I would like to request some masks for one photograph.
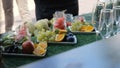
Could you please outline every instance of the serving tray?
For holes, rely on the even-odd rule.
[[[71,28],[69,27],[67,28],[74,34],[95,34],[96,33],[94,29],[92,32],[88,32],[76,31],[71,31]]]
[[[68,42],[64,41],[60,42],[48,42],[48,44],[67,44],[65,45],[70,44],[77,44],[77,38],[74,34],[73,38],[74,36],[74,41],[72,42]]]
[[[32,54],[28,54],[16,53],[8,53],[2,52],[2,55],[5,56],[16,56],[29,57],[44,57],[45,55],[46,54],[39,56]]]

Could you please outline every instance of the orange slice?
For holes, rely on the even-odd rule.
[[[45,54],[46,53],[46,49],[45,49],[40,46],[36,46],[38,47],[34,49],[33,53],[38,56],[41,56]]]
[[[38,56],[41,56],[45,54],[46,52],[47,46],[47,42],[45,41],[43,42],[38,43],[40,44],[34,44],[34,49],[33,53]]]
[[[80,30],[80,31],[87,32],[92,32],[94,28],[93,26],[89,25],[85,25],[81,27]]]
[[[34,49],[37,48],[38,44],[34,43]]]
[[[45,49],[47,48],[47,42],[45,41],[43,42],[41,42],[37,45],[40,46]]]
[[[67,33],[67,30],[59,30],[59,34],[62,33]]]
[[[60,34],[56,34],[56,36],[55,41],[59,42],[63,40],[65,36],[66,33],[62,33]]]

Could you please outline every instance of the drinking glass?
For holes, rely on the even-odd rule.
[[[120,0],[113,0],[113,6],[120,6]]]
[[[99,25],[100,30],[100,34],[103,39],[105,39],[111,37],[113,29],[113,10],[111,9],[102,9],[100,15],[99,23],[101,23],[100,27]]]
[[[108,9],[112,9],[113,7],[113,1],[111,0],[106,0],[105,4],[105,8]]]
[[[120,33],[120,6],[115,6],[113,7],[114,17],[114,33],[113,34],[115,35]]]
[[[103,2],[105,4],[105,8],[108,9],[112,9],[113,7],[113,0],[98,0],[99,2]]]
[[[95,29],[96,33],[96,41],[98,38],[98,36],[100,32],[99,27],[100,24],[101,26],[101,23],[99,23],[100,12],[102,8],[103,9],[105,6],[106,5],[102,2],[98,2],[95,7],[94,9],[93,7],[92,16],[92,22],[91,22]]]

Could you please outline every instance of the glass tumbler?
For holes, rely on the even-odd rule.
[[[101,23],[100,27],[99,25],[100,33],[101,37],[104,39],[108,38],[112,36],[113,28],[113,20],[114,22],[113,15],[113,10],[111,9],[102,9],[100,15],[99,23]]]
[[[91,24],[94,26],[96,34],[96,40],[98,40],[99,32],[100,34],[99,25],[102,25],[99,23],[100,13],[103,8],[104,10],[105,5],[104,2],[98,2],[95,6],[92,11],[92,19]]]

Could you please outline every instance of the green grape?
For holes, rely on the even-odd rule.
[[[49,40],[51,42],[53,42],[55,39],[55,37],[50,37]]]
[[[79,31],[79,30],[83,24],[83,23],[79,21],[74,21],[76,22],[72,23],[71,30],[74,31]]]
[[[48,40],[47,35],[45,38],[44,36],[44,41],[47,41]]]
[[[45,31],[43,28],[42,30],[38,32],[37,39],[39,42],[42,41],[54,41],[55,39],[55,34],[56,36],[55,32],[48,30]]]
[[[46,31],[46,36],[51,36],[51,31],[46,30],[48,31]]]
[[[45,32],[45,29],[41,28],[43,29],[40,31]]]
[[[41,41],[43,38],[43,37],[38,35],[37,37],[37,41]]]

